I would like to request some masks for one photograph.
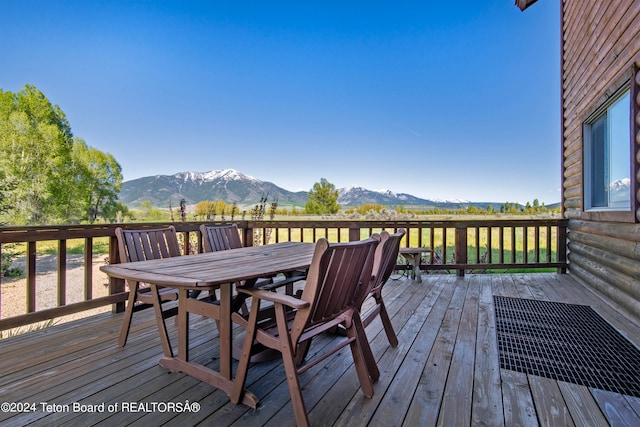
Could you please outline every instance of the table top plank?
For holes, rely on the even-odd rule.
[[[248,280],[306,268],[310,265],[314,250],[316,244],[299,242],[285,242],[270,245],[240,248],[216,252],[181,256],[156,260],[117,264],[101,267],[102,271],[113,277],[150,283],[166,286],[196,288],[211,287],[226,283]]]

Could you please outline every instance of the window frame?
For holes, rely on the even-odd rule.
[[[583,212],[600,217],[604,216],[613,220],[633,221],[635,217],[635,210],[636,206],[635,199],[635,159],[633,139],[634,139],[632,119],[634,110],[634,91],[629,80],[619,88],[583,122],[583,178],[582,182],[583,200]],[[606,123],[609,119],[609,109],[627,95],[629,96],[629,130],[628,153],[627,161],[629,166],[629,174],[630,184],[628,205],[612,204],[607,200],[607,206],[593,206],[591,189],[593,188],[591,181],[592,176],[591,157],[593,150],[592,130],[593,126],[606,117]]]

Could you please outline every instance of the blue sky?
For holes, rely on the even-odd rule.
[[[559,0],[541,0],[522,13],[511,0],[405,1],[62,1],[0,0],[0,89],[17,93],[26,83],[34,85],[66,113],[74,134],[95,148],[112,154],[121,165],[125,181],[150,175],[232,168],[292,191],[308,190],[323,177],[339,188],[357,185],[373,190],[386,189],[426,198],[523,203],[535,199],[548,204],[560,201]]]

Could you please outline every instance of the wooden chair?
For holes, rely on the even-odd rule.
[[[132,230],[126,230],[119,227],[115,230],[121,262],[131,262],[172,257],[181,255],[176,232],[173,226],[163,228]],[[164,319],[177,314],[177,307],[163,311],[159,305],[153,303],[157,299],[160,303],[178,300],[178,294],[175,289],[158,287],[156,295],[152,293],[152,288],[148,286],[141,286],[140,282],[128,283],[129,291],[129,296],[119,338],[118,345],[122,347],[126,344],[134,311],[153,305],[156,312],[156,316],[160,333],[168,337]]]
[[[243,247],[238,229],[237,224],[211,225],[204,224],[200,226],[200,231],[203,237],[203,244],[205,252],[234,249]],[[254,286],[261,287],[259,288],[273,290],[283,286],[287,287],[286,291],[289,295],[293,293],[293,283],[306,279],[306,272],[302,271],[297,271],[287,274],[284,279],[277,279],[274,277],[263,278],[259,279]]]
[[[243,247],[238,229],[237,224],[211,225],[204,224],[199,227],[203,240],[203,244],[204,252],[215,252],[224,250],[237,249]],[[242,309],[244,314],[248,312],[244,302],[245,296],[240,297],[236,296],[232,302],[232,310],[235,311]],[[217,303],[217,298],[214,291],[210,291],[210,295],[207,297],[209,302]],[[198,297],[201,291],[192,291],[190,294],[191,297]]]
[[[204,252],[214,252],[218,251],[242,248],[243,246],[238,229],[237,224],[211,225],[206,225],[204,224],[199,227],[203,240]],[[246,311],[246,307],[243,302],[245,297],[235,297],[231,307],[234,311],[241,308]],[[270,279],[259,279],[257,282],[264,284],[272,283]],[[214,293],[209,297],[212,302],[217,300]],[[197,297],[197,294],[192,295]],[[240,306],[241,301],[242,305]]]
[[[238,291],[251,296],[251,311],[247,319],[234,312],[233,320],[243,326],[246,332],[231,399],[235,404],[241,400],[250,360],[252,344],[256,341],[266,347],[281,352],[297,425],[308,425],[308,419],[297,376],[346,346],[350,345],[358,378],[365,396],[371,397],[374,391],[372,381],[379,379],[379,371],[368,342],[359,314],[359,308],[371,288],[374,253],[380,239],[377,234],[366,240],[346,243],[330,243],[324,238],[318,239],[305,286],[299,299],[291,296],[258,289],[238,289]],[[308,345],[312,338],[339,325],[345,326],[347,336],[332,348],[310,361],[305,361]],[[274,318],[259,322],[260,305],[262,301],[273,302]]]
[[[210,252],[240,248],[243,246],[241,241],[237,224],[213,225],[206,225],[204,224],[200,226],[200,229],[203,239],[204,252]]]
[[[403,229],[399,229],[396,233],[390,234],[386,231],[382,231],[380,234],[381,241],[376,250],[375,259],[373,269],[375,277],[369,296],[373,298],[375,302],[374,306],[361,316],[365,328],[379,315],[383,324],[385,332],[390,343],[395,348],[398,344],[398,340],[384,303],[382,292],[383,287],[388,280],[396,266],[399,250],[400,241],[407,232]]]

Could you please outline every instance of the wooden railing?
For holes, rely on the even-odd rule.
[[[566,248],[567,244],[566,221],[561,219],[501,220],[389,221],[308,220],[292,221],[235,221],[242,231],[244,245],[251,245],[255,242],[305,241],[314,242],[323,236],[332,241],[348,241],[359,240],[383,229],[394,231],[400,228],[407,229],[407,234],[401,243],[402,247],[425,247],[430,249],[429,255],[422,259],[421,270],[428,273],[447,272],[462,275],[470,272],[507,271],[511,269],[528,269],[553,268],[564,274],[567,266]],[[17,244],[24,247],[26,285],[24,314],[0,319],[0,331],[80,312],[98,307],[112,305],[113,311],[122,311],[128,294],[123,281],[110,279],[108,296],[93,298],[94,283],[92,268],[95,243],[97,239],[108,239],[108,262],[119,262],[114,231],[117,225],[82,225],[77,226],[0,227],[0,252],[9,245]],[[38,244],[55,242],[57,260],[56,307],[44,309],[37,308],[38,280],[36,272]],[[82,239],[84,246],[83,301],[67,304],[67,243],[75,239]],[[190,242],[182,247],[186,253],[196,253],[202,251],[202,238],[198,230],[200,222],[174,223],[182,242]],[[168,224],[134,223],[120,226],[136,228],[164,226]],[[399,259],[398,269],[408,269]],[[0,278],[0,285],[5,286],[6,279]]]

